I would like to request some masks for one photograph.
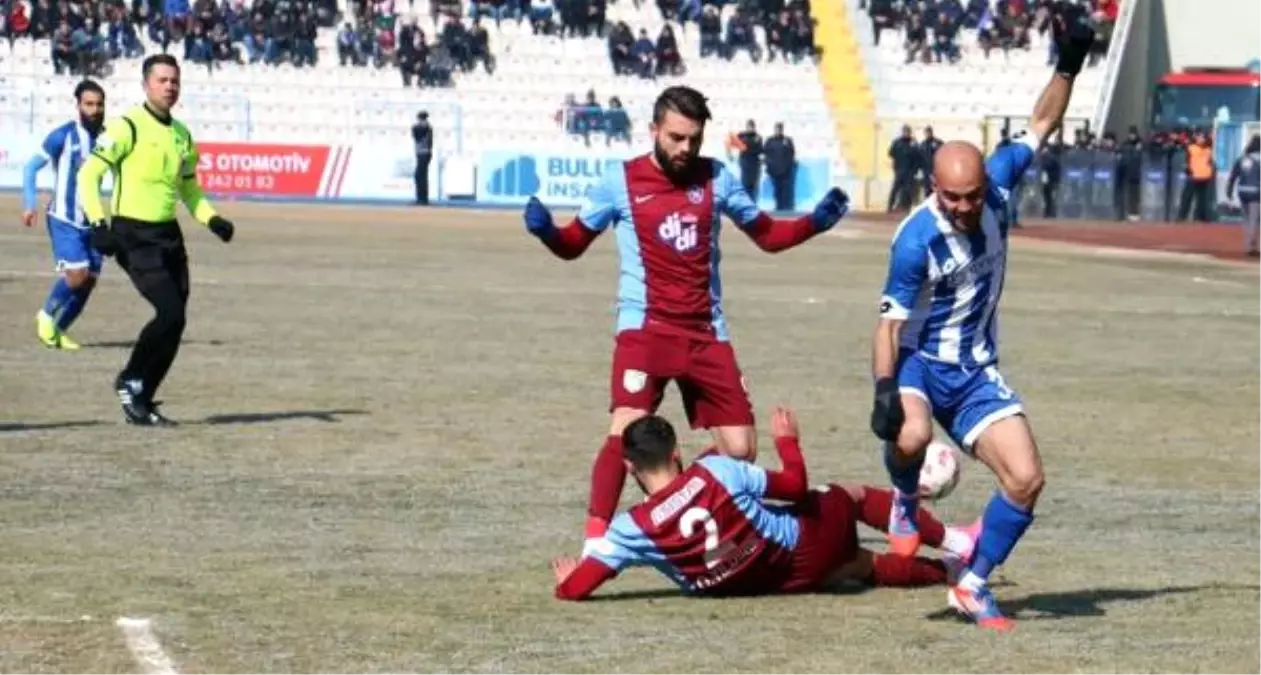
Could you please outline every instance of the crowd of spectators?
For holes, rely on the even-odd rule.
[[[50,57],[56,72],[100,76],[107,74],[108,64],[114,58],[143,56],[146,40],[191,62],[213,67],[223,62],[289,62],[299,65],[313,64],[316,58],[315,40],[317,28],[333,26],[337,16],[336,0],[254,0],[249,7],[241,0],[67,0],[0,0],[0,33],[11,41],[22,38],[47,39],[52,43]]]
[[[746,53],[753,62],[781,60],[797,62],[820,55],[814,40],[814,19],[810,16],[808,0],[721,0],[656,0],[664,23],[654,40],[643,27],[637,33],[626,23],[620,22],[610,28],[607,37],[610,60],[615,73],[650,79],[664,75],[682,75],[686,70],[672,22],[682,25],[695,21],[700,35],[699,58],[720,58],[730,61],[739,53]],[[734,10],[724,26],[722,16],[724,4],[734,4]],[[766,37],[764,42],[759,42],[755,27],[762,27]]]
[[[962,57],[960,34],[964,30],[974,32],[976,45],[987,59],[994,50],[1002,50],[1005,55],[1016,49],[1031,50],[1031,33],[1045,35],[1062,15],[1077,7],[1086,9],[1095,24],[1097,36],[1088,64],[1093,65],[1106,54],[1119,10],[1119,0],[859,0],[870,16],[874,44],[879,45],[884,32],[891,32],[899,36],[906,51],[906,62],[958,62]],[[1054,41],[1049,40],[1048,64],[1056,59]]]
[[[344,17],[336,0],[61,0],[0,0],[0,36],[12,42],[22,38],[49,39],[51,63],[57,73],[99,77],[107,75],[112,58],[144,56],[147,42],[186,61],[214,69],[224,63],[291,64],[296,67],[313,66],[320,57],[316,44],[318,29],[337,27],[335,44],[338,64],[398,69],[404,86],[450,86],[455,71],[470,71],[479,66],[492,73],[495,64],[486,29],[478,19],[464,20],[459,0],[432,0],[435,39],[430,40],[414,19],[400,17],[393,0],[352,0]]]

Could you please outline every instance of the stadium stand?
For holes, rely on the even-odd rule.
[[[999,2],[944,0],[915,3],[915,10],[887,0],[831,0],[845,7],[833,10],[849,19],[841,27],[851,32],[842,48],[856,53],[871,86],[869,107],[849,106],[835,112],[848,161],[858,174],[887,178],[890,168],[884,153],[904,124],[910,124],[918,135],[923,127],[932,126],[939,137],[966,140],[991,147],[998,139],[1005,118],[1011,117],[1015,126],[1027,116],[1048,75],[1047,65],[1051,63],[1049,17],[1057,2],[1032,0],[1006,0]],[[1094,58],[1080,76],[1065,124],[1070,131],[1092,118],[1102,80],[1102,73]],[[1106,37],[1117,14],[1113,0],[1091,0],[1099,30]]]
[[[761,0],[725,2],[619,0],[610,4],[511,0],[492,2],[361,0],[253,0],[276,8],[270,21],[239,0],[153,0],[137,2],[130,11],[116,0],[2,0],[7,6],[0,44],[0,114],[11,127],[34,135],[64,120],[76,70],[99,74],[114,105],[137,101],[140,57],[164,48],[189,61],[181,114],[204,140],[268,142],[405,144],[417,110],[428,110],[439,155],[476,160],[480,153],[508,148],[525,152],[637,147],[650,116],[651,102],[663,86],[682,81],[708,93],[717,116],[705,152],[725,155],[724,138],[753,118],[764,133],[781,120],[803,156],[831,158],[836,181],[865,203],[887,191],[887,148],[903,124],[934,127],[938,136],[994,144],[1003,116],[1024,117],[1045,80],[1050,53],[1045,18],[1061,0],[817,0],[788,2],[782,21],[789,27],[809,8],[817,55],[791,43],[802,34],[778,28]],[[1102,80],[1100,67],[1083,72],[1068,123],[1091,118]],[[1090,0],[1103,27],[1117,14],[1114,0]],[[98,15],[99,21],[73,21],[76,14]],[[594,34],[600,22],[608,29],[608,39]],[[77,28],[59,28],[64,13]],[[668,25],[674,45],[660,38]]]
[[[750,50],[735,50],[730,59],[712,53],[702,59],[699,23],[674,24],[684,75],[665,73],[654,79],[615,74],[605,39],[548,35],[528,18],[518,23],[509,13],[497,25],[493,14],[487,14],[487,43],[495,67],[464,71],[454,66],[453,87],[404,87],[397,66],[373,67],[373,60],[402,53],[393,46],[395,18],[400,36],[409,23],[434,36],[454,20],[471,25],[467,3],[456,18],[444,15],[430,0],[419,0],[395,16],[377,17],[376,45],[369,32],[362,49],[338,41],[344,24],[325,19],[313,43],[319,57],[311,67],[297,67],[288,60],[275,63],[249,26],[232,46],[241,57],[216,62],[215,67],[186,67],[183,115],[205,139],[275,141],[402,141],[417,110],[428,109],[442,152],[475,153],[489,148],[556,149],[558,144],[581,148],[581,135],[566,133],[566,120],[554,116],[568,96],[595,92],[601,102],[617,96],[626,110],[632,139],[642,137],[653,99],[663,86],[684,81],[710,94],[719,129],[739,129],[750,117],[766,128],[781,120],[799,143],[836,157],[835,138],[813,60],[752,62]],[[45,128],[64,118],[73,75],[57,75],[50,39],[0,41],[0,110],[11,119],[25,117],[33,130]],[[110,65],[104,83],[113,102],[136,100],[140,49],[124,47]],[[656,37],[665,24],[657,5],[623,0],[609,5],[606,20]],[[136,31],[139,45],[147,54],[162,50],[154,29]],[[429,39],[429,64],[455,56]],[[721,154],[723,133],[714,133],[706,151]],[[753,25],[754,39],[765,50],[766,29]],[[725,25],[735,13],[734,3],[720,9]],[[99,30],[97,42],[111,41],[108,29]],[[182,57],[187,55],[177,42],[169,50]]]

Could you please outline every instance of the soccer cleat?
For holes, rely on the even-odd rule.
[[[160,426],[164,427],[177,426],[176,422],[164,416],[157,411],[160,402],[150,401],[142,391],[143,384],[138,380],[125,380],[120,375],[115,384],[116,391],[125,420],[129,424],[140,426]]]
[[[58,348],[68,351],[76,351],[81,349],[81,345],[64,333],[58,333]]]
[[[60,333],[56,324],[56,320],[42,309],[36,314],[37,337],[44,346],[50,348],[55,349],[60,347]]]
[[[887,533],[890,553],[900,556],[911,557],[915,555],[921,543],[921,537],[913,513],[909,513],[903,506],[901,500],[895,490],[895,497],[892,501]]]
[[[996,631],[1005,632],[1014,630],[1015,623],[1001,613],[996,600],[987,586],[982,586],[978,589],[968,589],[955,584],[948,589],[948,603],[951,608],[975,622],[978,627]]]

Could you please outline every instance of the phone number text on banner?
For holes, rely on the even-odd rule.
[[[492,151],[481,154],[477,177],[477,201],[492,204],[523,204],[531,196],[535,196],[550,206],[579,206],[609,171],[621,171],[626,155],[558,155],[508,151]],[[797,161],[793,179],[793,199],[796,210],[809,210],[832,187],[831,160],[824,158],[802,158]],[[775,207],[773,182],[763,173],[756,196],[758,205],[769,211]],[[723,162],[738,177],[741,171],[735,162]]]
[[[318,146],[242,143],[203,142],[198,144],[200,159],[197,172],[203,189],[211,193],[223,195],[264,196],[298,198],[334,198],[338,196],[353,153],[352,146]]]

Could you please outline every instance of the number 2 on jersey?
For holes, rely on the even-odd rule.
[[[697,525],[702,525],[705,534],[704,545],[704,560],[707,568],[711,569],[718,565],[731,546],[720,546],[718,523],[714,519],[710,511],[702,507],[691,507],[679,519],[680,532],[684,538],[689,538],[697,533]]]

